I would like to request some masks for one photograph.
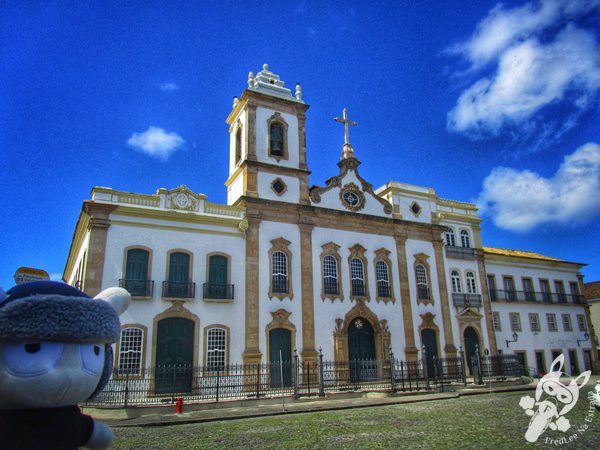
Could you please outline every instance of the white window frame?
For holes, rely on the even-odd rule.
[[[452,292],[455,293],[462,293],[462,287],[460,273],[458,270],[451,270],[451,278]]]
[[[144,329],[138,326],[126,326],[121,329],[120,335],[119,346],[118,365],[119,375],[141,375],[142,370],[145,333]]]
[[[510,312],[509,314],[509,318],[511,329],[511,331],[516,332],[521,332],[522,330],[520,315],[520,313],[516,312]]]
[[[465,229],[461,229],[460,231],[461,245],[463,248],[471,248],[471,242],[470,235],[469,231]]]
[[[206,340],[207,338],[206,346],[206,366],[205,368],[207,372],[223,372],[227,370],[227,346],[228,334],[226,329],[219,327],[212,327],[207,329]]]
[[[556,315],[555,313],[547,313],[546,316],[548,327],[548,331],[551,332],[558,332],[558,325]]]

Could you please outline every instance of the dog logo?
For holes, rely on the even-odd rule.
[[[588,381],[591,374],[589,370],[582,373],[576,378],[571,380],[568,384],[563,384],[560,380],[565,356],[561,354],[553,361],[550,372],[539,380],[535,393],[535,398],[528,396],[521,397],[519,405],[531,419],[525,435],[526,440],[531,443],[536,442],[541,435],[548,428],[564,432],[568,431],[572,425],[565,416],[576,404],[579,397],[579,391]]]

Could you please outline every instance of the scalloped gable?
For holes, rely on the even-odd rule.
[[[391,204],[374,193],[372,185],[362,178],[358,171],[358,166],[361,162],[352,156],[341,160],[338,164],[340,170],[339,175],[329,178],[324,187],[314,185],[309,189],[311,203],[315,206],[318,206],[326,208],[391,218],[393,209]],[[358,204],[352,204],[355,198]]]

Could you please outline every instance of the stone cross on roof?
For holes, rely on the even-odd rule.
[[[343,146],[342,159],[346,159],[349,157],[354,157],[354,152],[349,140],[349,125],[356,126],[357,124],[356,122],[348,119],[347,110],[345,107],[343,110],[343,118],[335,117],[334,120],[344,124],[345,142]]]

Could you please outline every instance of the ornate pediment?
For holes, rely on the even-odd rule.
[[[165,195],[165,207],[171,209],[195,212],[198,211],[198,205],[200,200],[206,199],[206,196],[201,194],[197,194],[189,189],[186,185],[182,185],[177,188],[169,190],[161,189],[157,193]]]
[[[456,315],[457,319],[461,321],[466,321],[479,322],[482,318],[483,317],[478,311],[473,308],[469,307],[468,307]]]

